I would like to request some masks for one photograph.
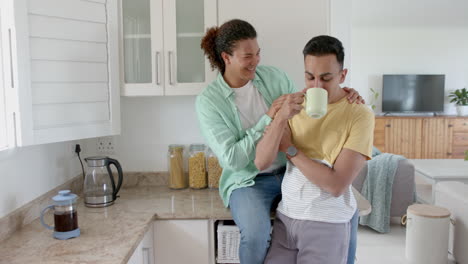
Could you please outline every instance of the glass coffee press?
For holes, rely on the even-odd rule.
[[[80,230],[78,227],[78,218],[77,211],[76,207],[77,195],[70,192],[70,190],[62,190],[57,193],[59,194],[52,198],[54,204],[48,206],[42,210],[40,218],[42,225],[48,229],[54,230],[53,237],[62,240],[80,236]],[[44,221],[44,216],[45,212],[50,209],[54,209],[54,226],[47,225]]]

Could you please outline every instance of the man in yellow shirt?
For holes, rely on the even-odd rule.
[[[271,246],[265,263],[319,263],[346,264],[350,232],[350,220],[358,208],[351,189],[351,183],[371,156],[373,138],[374,118],[373,113],[364,105],[346,103],[346,95],[339,86],[346,79],[347,69],[343,69],[344,51],[341,43],[338,39],[328,36],[319,36],[309,40],[304,49],[305,78],[307,87],[320,87],[328,91],[328,110],[326,115],[320,119],[309,118],[303,109],[298,115],[291,116],[291,108],[297,107],[296,102],[287,98],[257,146],[255,164],[259,170],[270,165],[278,150],[286,153],[289,159],[286,172],[282,183],[282,200],[278,206]]]

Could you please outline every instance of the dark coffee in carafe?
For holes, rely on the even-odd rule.
[[[78,223],[77,212],[75,211],[71,213],[58,214],[54,214],[54,221],[55,225],[54,227],[55,231],[62,232],[66,232],[74,230],[78,228]]]

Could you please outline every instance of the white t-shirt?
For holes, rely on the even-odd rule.
[[[293,219],[306,220],[334,223],[345,223],[350,221],[357,208],[357,204],[352,192],[351,185],[341,196],[336,197],[316,185],[306,178],[300,170],[289,161],[288,161],[286,170],[281,187],[282,193],[282,199],[279,204],[277,210],[283,214]],[[323,160],[316,160],[316,161],[332,167],[330,164]]]
[[[232,88],[235,94],[235,102],[239,115],[242,127],[245,130],[254,126],[260,119],[268,110],[268,106],[266,104],[264,99],[258,90],[250,80],[247,84],[242,87],[238,88]],[[261,173],[270,172],[282,166],[281,161],[277,158],[270,167],[260,172]]]

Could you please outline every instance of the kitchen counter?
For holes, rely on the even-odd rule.
[[[102,208],[88,208],[84,206],[82,198],[78,202],[78,222],[81,232],[80,237],[63,241],[52,238],[52,230],[48,230],[43,227],[38,219],[16,232],[8,239],[0,243],[0,263],[12,264],[17,263],[48,263],[52,264],[75,263],[107,263],[111,264],[126,263],[154,220],[161,219],[232,219],[230,212],[223,205],[217,189],[213,190],[208,189],[200,190],[171,190],[166,187],[160,186],[158,187],[139,187],[123,189],[119,193],[120,197],[113,206]],[[53,224],[52,214],[48,214],[45,221],[49,224]]]
[[[127,262],[154,220],[169,219],[232,219],[230,211],[224,207],[217,189],[190,190],[172,190],[164,186],[154,186],[150,187],[137,187],[122,189],[119,193],[120,197],[116,201],[114,205],[103,208],[89,208],[84,206],[82,198],[78,202],[78,222],[81,232],[80,237],[62,241],[52,238],[52,230],[48,230],[41,225],[39,218],[15,233],[8,239],[0,243],[0,264],[33,263],[61,264],[65,263],[78,264],[87,263],[114,264]],[[371,211],[370,204],[359,193],[355,193],[361,215],[367,214]],[[51,212],[46,218],[46,223],[53,224],[53,217]]]

